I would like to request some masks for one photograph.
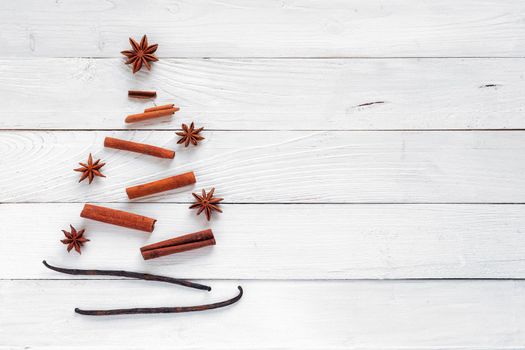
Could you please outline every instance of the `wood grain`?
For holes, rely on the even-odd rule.
[[[522,311],[525,306],[525,281],[430,281],[426,282],[388,281],[342,282],[210,281],[213,289],[210,293],[190,290],[166,285],[132,281],[78,281],[0,281],[0,299],[2,303],[2,316],[0,320],[0,344],[9,349],[20,349],[27,345],[34,349],[47,349],[65,344],[71,347],[104,349],[141,348],[170,349],[174,348],[249,349],[395,349],[421,348],[428,349],[486,349],[493,348],[518,349],[525,341],[525,317]],[[204,313],[156,315],[142,315],[102,318],[82,316],[73,313],[74,307],[101,308],[144,306],[189,305],[221,300],[235,295],[237,284],[244,286],[245,294],[239,303],[228,308]]]
[[[359,0],[343,1],[280,0],[260,1],[253,0],[189,1],[156,0],[148,2],[147,7],[142,0],[84,1],[79,5],[77,1],[21,0],[1,3],[0,8],[1,55],[15,57],[28,56],[51,57],[120,57],[120,51],[129,47],[127,39],[130,35],[137,38],[146,32],[152,42],[160,44],[158,52],[159,57],[338,57],[463,56],[524,56],[525,5],[519,0],[504,1],[490,0],[467,0],[459,2],[454,0],[390,1],[373,0],[364,2]]]
[[[525,139],[523,131],[445,132],[441,131],[423,132],[286,132],[274,131],[204,132],[205,141],[195,148],[176,147],[176,136],[173,132],[157,131],[106,132],[64,131],[34,132],[30,131],[5,131],[0,133],[0,150],[5,166],[0,182],[0,202],[128,202],[124,188],[193,170],[197,178],[197,184],[139,200],[162,202],[192,202],[191,191],[216,186],[218,195],[230,203],[504,203],[525,203],[525,197]],[[177,154],[174,160],[165,160],[102,147],[105,135],[175,149]],[[79,161],[85,161],[90,152],[108,164],[102,169],[107,178],[99,179],[91,185],[78,182],[79,175],[72,170]]]
[[[207,129],[224,130],[335,130],[362,129],[480,129],[525,128],[525,119],[522,115],[525,107],[521,92],[525,89],[525,81],[522,73],[525,59],[391,59],[295,59],[279,60],[257,59],[166,59],[157,63],[153,74],[132,76],[120,59],[4,59],[0,60],[0,129],[180,129],[181,122],[203,124]],[[125,126],[124,117],[141,111],[153,104],[176,103],[181,109],[173,118]],[[128,89],[148,89],[158,91],[158,98],[152,102],[128,99]]]
[[[154,232],[150,234],[79,218],[83,204],[0,204],[2,243],[0,247],[0,279],[23,278],[51,279],[72,277],[48,270],[41,263],[42,259],[59,266],[79,268],[124,269],[184,278],[257,279],[315,279],[472,278],[525,278],[525,236],[525,206],[521,205],[229,205],[223,205],[224,213],[208,223],[183,204],[106,204],[115,208],[128,210],[158,219]],[[139,251],[140,246],[207,228],[212,227],[218,245],[144,262]],[[80,256],[73,252],[68,254],[64,245],[59,242],[63,235],[60,229],[67,229],[69,224],[86,229],[86,235],[91,241],[86,243]]]
[[[524,1],[383,0],[151,0],[20,0],[0,2],[0,208],[0,349],[96,348],[101,349],[309,349],[519,349],[525,345],[525,266],[523,234],[525,227],[525,126],[524,109],[525,5]],[[143,281],[76,279],[47,270],[41,260],[68,267],[126,269],[197,279],[214,287],[211,293]],[[124,317],[97,319],[73,314],[74,307],[101,308],[203,304],[235,296],[237,284],[244,286],[245,296],[236,306],[207,313]],[[210,227],[214,230],[218,245],[145,262],[138,251],[142,245]],[[146,234],[79,218],[83,202],[92,202],[157,218],[156,231]],[[129,203],[124,188],[190,170],[196,171],[197,185]],[[154,103],[127,99],[129,89],[158,91],[157,104],[174,103],[182,108],[173,118],[125,126],[124,118]],[[119,52],[130,47],[126,38],[146,35],[159,46],[159,60],[150,71],[132,75]],[[225,200],[224,213],[208,223],[188,209],[192,190],[214,187]],[[174,161],[103,148],[104,136],[113,136],[177,150]],[[71,171],[91,153],[107,162],[104,179],[78,184],[79,174]],[[205,141],[197,148],[176,147],[175,129],[193,121],[205,127]],[[66,253],[60,230],[71,224],[87,229],[88,242],[81,256]]]

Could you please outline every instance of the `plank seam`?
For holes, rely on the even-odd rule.
[[[525,58],[525,56],[156,56],[160,59],[198,59],[202,60],[219,59],[247,59],[270,60],[335,60],[339,59],[358,60],[381,60],[408,59],[412,60],[427,59],[520,59]],[[85,59],[102,60],[107,59],[122,59],[122,56],[38,56],[0,56],[0,59]]]
[[[221,205],[525,205],[525,202],[221,202]],[[115,201],[71,201],[65,202],[61,201],[51,202],[40,202],[0,202],[0,205],[5,205],[26,204],[30,205],[35,204],[82,204],[87,203],[104,204],[102,203],[113,204],[125,203],[130,204],[149,204],[153,205],[164,204],[191,204],[194,202],[180,202],[162,201],[158,202],[152,201],[133,201],[129,202]]]
[[[525,128],[498,128],[494,129],[486,128],[460,129],[462,128],[446,129],[378,129],[341,129],[336,129],[206,129],[206,131],[217,132],[494,132],[525,131]],[[162,131],[167,132],[180,131],[180,128],[167,128],[163,129],[151,128],[119,128],[97,129],[91,129],[87,128],[83,129],[76,129],[66,128],[62,129],[50,128],[22,128],[18,129],[8,128],[0,128],[0,132],[62,132],[79,131],[86,132],[109,131]]]
[[[366,282],[375,281],[379,282],[400,281],[413,281],[417,282],[434,281],[525,281],[525,277],[452,277],[434,278],[430,277],[425,278],[342,278],[338,279],[330,278],[325,279],[315,278],[310,279],[306,278],[259,278],[261,279],[253,278],[184,278],[184,280],[195,281],[273,281],[277,282],[288,281],[321,282],[335,282],[339,281],[358,282]],[[119,281],[144,281],[140,279],[126,278],[0,278],[0,281],[102,281],[106,280]]]

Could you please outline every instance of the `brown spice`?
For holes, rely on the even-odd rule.
[[[170,177],[139,185],[126,188],[126,191],[129,199],[132,199],[146,196],[174,189],[193,184],[196,182],[195,174],[191,171],[189,172]]]
[[[102,276],[113,276],[133,278],[149,281],[156,281],[179,285],[191,288],[209,291],[211,291],[211,287],[190,281],[152,274],[119,270],[97,270],[71,269],[54,266],[49,264],[44,260],[43,263],[49,269],[62,273],[72,275]]]
[[[132,50],[126,50],[121,52],[124,56],[128,57],[126,64],[133,64],[133,73],[135,73],[141,69],[144,64],[150,71],[151,66],[148,62],[158,61],[158,58],[154,54],[158,47],[158,44],[148,45],[147,37],[148,36],[144,35],[141,40],[139,45],[133,38],[129,38],[130,43],[132,47]]]
[[[177,144],[180,144],[184,143],[185,147],[188,147],[191,142],[194,146],[197,146],[198,142],[205,139],[201,136],[198,134],[204,129],[203,127],[196,129],[195,129],[193,121],[190,126],[189,128],[186,124],[182,124],[182,132],[176,132],[177,136],[178,135],[182,137],[178,140]]]
[[[128,115],[125,120],[126,123],[132,123],[139,122],[147,120],[171,115],[180,109],[177,107],[173,107],[175,108],[164,109],[147,112],[136,114]]]
[[[213,196],[215,189],[216,188],[212,188],[210,192],[206,194],[206,190],[202,189],[202,196],[195,193],[191,193],[196,200],[195,203],[190,206],[189,209],[199,208],[197,215],[204,211],[208,222],[211,218],[211,216],[213,211],[221,212],[223,211],[219,208],[219,204],[224,198],[218,198]]]
[[[81,217],[128,228],[149,232],[153,232],[156,219],[151,218],[128,212],[89,204],[86,203],[80,215]]]
[[[85,230],[83,229],[79,231],[78,231],[71,225],[70,224],[71,232],[65,231],[67,230],[62,230],[62,231],[66,237],[66,238],[60,241],[64,244],[67,244],[67,251],[69,252],[74,248],[80,255],[81,253],[81,248],[85,242],[90,241],[90,240],[83,237]]]
[[[234,304],[242,298],[243,294],[243,290],[241,286],[237,286],[239,291],[238,295],[230,299],[209,304],[190,306],[176,306],[145,308],[132,308],[101,310],[87,310],[75,308],[75,312],[82,315],[99,316],[105,316],[127,314],[146,314],[169,313],[195,312],[221,308]],[[182,285],[188,287],[197,289],[210,291],[211,287],[193,282],[164,276],[117,270],[87,270],[63,268],[50,265],[44,259],[43,264],[50,269],[62,273],[73,275],[81,275],[96,276],[100,275],[107,276],[114,276],[134,278],[151,281],[156,281]]]
[[[123,150],[144,154],[153,156],[161,158],[166,158],[173,159],[175,155],[175,152],[171,150],[155,146],[124,140],[119,139],[110,137],[106,137],[104,141],[104,145],[105,147]]]
[[[98,310],[87,310],[76,308],[74,311],[79,314],[93,316],[106,316],[128,314],[141,314],[174,313],[194,312],[203,311],[225,307],[233,304],[239,301],[243,295],[243,290],[241,286],[237,286],[239,293],[234,297],[230,299],[219,302],[208,304],[192,306],[159,307],[147,308],[128,308],[120,309]]]
[[[99,163],[100,159],[94,162],[91,154],[90,152],[88,159],[87,164],[80,162],[79,164],[83,167],[79,168],[73,170],[75,171],[83,173],[80,178],[79,182],[80,182],[87,178],[89,179],[89,184],[91,184],[95,176],[103,177],[107,177],[101,173],[100,170],[105,164],[106,163]]]
[[[147,91],[133,90],[129,90],[128,93],[128,97],[133,98],[146,99],[155,98],[157,94],[156,95],[156,91]]]
[[[147,260],[176,253],[182,252],[216,244],[211,228],[206,230],[200,231],[174,238],[148,245],[140,248],[144,260]]]
[[[177,108],[177,112],[179,110],[178,107],[175,107],[174,104],[165,104],[167,105],[163,105],[147,108],[143,111],[146,113],[147,112],[151,112],[161,110],[175,108]]]

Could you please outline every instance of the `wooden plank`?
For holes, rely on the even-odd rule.
[[[394,349],[422,348],[427,349],[503,349],[519,348],[525,341],[525,333],[520,331],[525,325],[524,306],[525,281],[439,281],[423,282],[389,281],[292,282],[284,281],[211,281],[213,289],[211,293],[146,282],[122,281],[42,281],[0,281],[0,299],[2,303],[2,315],[0,319],[0,345],[10,349],[45,349],[66,344],[71,348],[124,349],[136,348],[177,349],[209,348],[214,349]],[[239,303],[228,308],[204,313],[121,316],[98,318],[73,314],[74,307],[93,308],[106,308],[144,306],[192,305],[222,300],[235,296],[238,283],[244,287],[245,295]]]
[[[70,277],[44,268],[41,263],[42,259],[59,266],[81,268],[124,269],[188,278],[311,279],[432,278],[525,278],[525,239],[522,233],[525,229],[525,206],[521,205],[223,205],[224,214],[207,224],[184,204],[106,204],[111,207],[130,210],[158,219],[154,232],[150,234],[79,218],[83,203],[73,204],[0,204],[0,214],[2,218],[0,254],[0,279],[23,278],[66,278]],[[199,230],[212,227],[217,241],[216,246],[147,261],[143,261],[139,251],[140,246]],[[67,229],[69,224],[86,229],[86,235],[91,241],[87,243],[80,257],[74,252],[68,254],[64,245],[58,241],[64,237],[60,229]]]
[[[490,131],[480,132],[344,132],[214,131],[203,132],[206,140],[196,148],[175,147],[176,137],[173,132],[157,131],[106,132],[54,131],[42,132],[26,131],[5,131],[0,133],[0,149],[4,170],[0,179],[0,202],[128,202],[124,188],[192,170],[196,171],[197,185],[145,198],[139,201],[192,202],[191,191],[215,186],[218,194],[231,203],[489,203],[525,203],[525,135],[523,131],[499,132]],[[102,148],[104,136],[113,136],[175,149],[178,153],[173,161]],[[108,178],[99,178],[90,186],[85,182],[78,184],[79,173],[72,171],[79,161],[85,161],[89,152],[108,163],[103,169]]]
[[[363,59],[292,59],[282,60],[248,59],[168,59],[160,61],[151,75],[132,76],[118,59],[59,59],[0,59],[0,88],[3,97],[0,102],[0,128],[15,129],[47,128],[52,129],[169,129],[180,128],[180,124],[193,121],[215,130],[276,130],[421,129],[476,129],[525,128],[525,118],[521,115],[525,107],[521,93],[525,88],[522,72],[525,59],[449,59],[445,61],[438,59]],[[157,104],[176,102],[181,108],[174,119],[129,125],[124,124],[124,116],[137,112],[154,103],[127,99],[128,89],[149,89],[158,91]]]
[[[0,6],[0,31],[2,35],[2,56],[78,57],[120,57],[120,51],[128,47],[127,39],[130,35],[138,38],[146,32],[152,41],[160,44],[158,54],[162,57],[349,57],[376,56],[380,57],[463,56],[525,56],[524,35],[524,3],[519,0],[504,1],[488,0],[483,1],[469,0],[458,2],[453,0],[391,1],[372,0],[365,3],[358,0],[300,1],[240,1],[236,0],[176,2],[165,0],[150,1],[146,7],[141,0],[117,0],[110,3],[93,0],[83,1],[81,5],[73,1],[26,0],[22,1],[3,2]]]

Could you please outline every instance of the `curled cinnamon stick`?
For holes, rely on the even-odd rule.
[[[163,105],[147,108],[143,111],[146,112],[144,113],[149,112],[161,110],[174,108],[178,108],[173,106],[175,105],[173,104],[165,104],[167,105]]]
[[[147,183],[139,185],[126,188],[126,192],[129,199],[132,199],[147,196],[153,194],[170,190],[189,185],[193,184],[197,181],[194,174],[193,171],[189,172]]]
[[[128,97],[133,98],[147,99],[151,98],[155,98],[157,94],[156,95],[156,91],[147,91],[133,90],[129,90],[128,93]]]
[[[128,115],[125,120],[126,123],[132,123],[139,122],[147,120],[166,116],[174,114],[175,112],[179,110],[178,106],[171,108],[163,109],[152,111],[136,114]]]
[[[215,245],[216,243],[214,236],[211,229],[200,231],[148,245],[140,248],[144,260],[147,260],[190,250],[201,248],[206,246]]]
[[[151,218],[132,213],[100,206],[85,204],[85,205],[80,215],[81,217],[115,225],[148,232],[153,232],[156,219]]]
[[[171,150],[159,147],[146,144],[129,141],[124,140],[110,137],[106,137],[104,141],[104,145],[105,147],[123,150],[144,154],[153,156],[161,158],[166,158],[173,159],[175,155],[175,152]]]

